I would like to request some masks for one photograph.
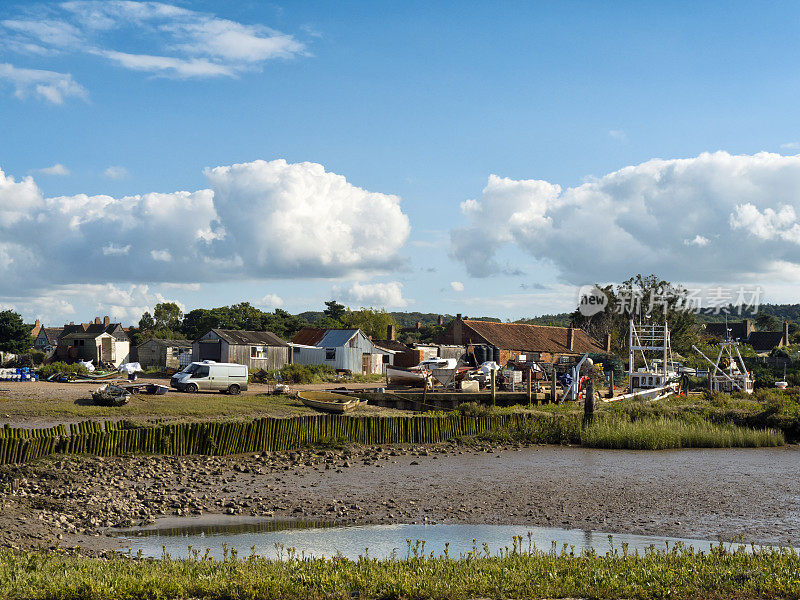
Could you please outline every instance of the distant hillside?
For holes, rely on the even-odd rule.
[[[404,312],[389,312],[401,328],[408,328],[415,327],[417,322],[421,322],[423,326],[430,326],[437,325],[440,314],[436,313]],[[320,320],[326,315],[321,311],[307,311],[297,315],[312,324]],[[441,315],[446,323],[454,317],[446,313]]]

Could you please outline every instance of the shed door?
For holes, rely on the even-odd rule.
[[[368,353],[362,353],[362,374],[371,374],[371,355]]]
[[[101,362],[115,362],[115,346],[113,343],[113,338],[107,337],[102,337],[101,340]]]
[[[220,362],[221,358],[221,342],[218,340],[203,340],[199,342],[199,361],[210,360]]]

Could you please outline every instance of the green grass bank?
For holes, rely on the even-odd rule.
[[[361,559],[357,561],[289,558],[283,562],[252,557],[241,560],[215,561],[201,558],[151,560],[74,558],[55,553],[15,552],[0,550],[0,596],[10,599],[71,600],[114,600],[200,598],[233,600],[280,599],[409,600],[491,598],[635,598],[639,599],[800,598],[800,555],[790,550],[757,550],[750,554],[719,546],[701,552],[680,547],[649,551],[642,555],[627,555],[622,548],[606,555],[590,553],[575,555],[568,550],[546,552],[520,549],[522,542],[495,557],[478,551],[463,559],[410,557],[398,560]]]

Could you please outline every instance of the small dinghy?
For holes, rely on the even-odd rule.
[[[298,397],[304,405],[317,410],[341,414],[360,405],[361,399],[345,395],[331,392],[317,391],[304,391],[298,393]]]
[[[158,384],[150,383],[145,386],[144,393],[152,395],[162,395],[166,394],[170,387]]]
[[[131,394],[128,390],[119,386],[112,384],[105,384],[92,393],[92,399],[96,405],[107,406],[121,406],[126,404],[130,401]]]

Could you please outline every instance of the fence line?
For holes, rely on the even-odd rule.
[[[91,421],[40,429],[13,428],[7,425],[0,429],[0,465],[27,462],[52,454],[87,454],[99,456],[112,456],[137,453],[180,456],[193,454],[220,455],[265,451],[284,451],[327,440],[363,444],[418,443],[435,443],[503,428],[517,426],[530,417],[524,414],[473,416],[457,415],[379,417],[324,415],[287,418],[263,418],[250,421],[172,423],[147,426],[120,427],[119,423],[108,421],[103,423]]]

